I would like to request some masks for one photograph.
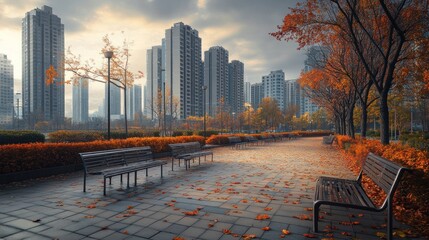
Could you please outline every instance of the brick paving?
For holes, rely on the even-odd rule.
[[[161,179],[157,168],[149,170],[149,177],[145,177],[144,171],[140,172],[137,188],[126,189],[126,182],[120,184],[119,177],[113,178],[112,185],[107,187],[107,197],[102,195],[102,178],[95,176],[89,178],[87,194],[82,192],[82,172],[0,186],[0,239],[155,239],[166,240],[179,236],[185,239],[242,239],[248,237],[258,239],[307,239],[303,234],[312,233],[311,209],[316,177],[321,175],[348,178],[355,178],[338,152],[331,146],[322,145],[322,138],[302,138],[297,140],[277,142],[261,146],[252,146],[242,150],[234,150],[226,147],[214,148],[214,162],[204,162],[199,166],[194,163],[189,171],[175,166],[174,173],[166,166],[163,179]],[[323,233],[314,234],[316,238],[355,239],[378,239],[376,232],[386,233],[384,226],[385,213],[374,214],[369,212],[331,207],[322,207],[322,219],[319,224],[321,231],[329,225],[333,226],[330,235]],[[257,215],[267,214],[270,219],[256,220]],[[356,222],[356,225],[344,225],[339,222]],[[289,235],[282,236],[282,229],[290,231]],[[395,223],[395,227],[406,229],[401,223]],[[269,232],[261,229],[265,227],[270,227]]]

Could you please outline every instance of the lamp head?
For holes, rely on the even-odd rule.
[[[104,52],[105,59],[106,58],[108,58],[109,59],[113,57],[113,51],[108,51]]]

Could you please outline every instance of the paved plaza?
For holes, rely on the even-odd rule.
[[[186,172],[183,165],[172,172],[170,164],[165,167],[164,177],[161,181],[159,168],[150,169],[148,179],[143,172],[139,172],[138,187],[126,188],[126,181],[121,185],[119,177],[113,178],[112,185],[107,187],[107,196],[103,196],[102,176],[90,176],[87,192],[82,192],[83,171],[70,174],[0,186],[0,239],[151,239],[168,240],[177,237],[188,239],[305,239],[312,237],[320,239],[381,239],[376,236],[385,233],[385,214],[374,214],[369,212],[330,207],[322,207],[319,229],[325,231],[317,234],[312,233],[312,204],[316,178],[321,175],[348,178],[355,178],[339,152],[332,146],[322,145],[322,138],[300,138],[237,150],[226,147],[214,148],[214,162],[193,163],[191,169]],[[401,230],[408,228],[400,223],[395,223]]]

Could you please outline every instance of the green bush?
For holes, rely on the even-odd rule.
[[[182,131],[173,131],[172,137],[173,135],[173,137],[178,136],[183,136],[184,135]]]
[[[40,142],[44,142],[45,141],[45,137],[42,133],[34,131],[14,131],[0,130],[0,145],[11,144],[32,143]]]
[[[402,144],[411,146],[412,147],[423,150],[425,150],[429,149],[429,134],[427,133],[417,132],[419,133],[405,133],[401,134],[399,139],[401,140]]]
[[[98,140],[102,140],[104,139],[103,134],[102,132],[92,131],[74,131],[58,130],[60,131],[53,132],[48,134],[49,140],[51,142],[59,143],[60,142],[89,142]]]
[[[214,130],[207,130],[206,132],[206,136],[209,137],[212,135],[218,135],[219,133],[218,131]],[[204,136],[204,131],[197,131],[196,134],[200,136]]]

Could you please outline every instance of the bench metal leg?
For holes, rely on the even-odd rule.
[[[198,163],[199,161],[199,166],[201,161],[200,160],[200,156],[197,158],[199,158]]]
[[[163,165],[161,165],[161,178],[163,178]]]
[[[105,197],[106,193],[106,178],[104,178],[103,190],[103,194]]]
[[[137,186],[137,171],[135,171],[134,174],[134,182],[135,182],[134,186]]]
[[[190,162],[184,159],[185,164],[185,168],[187,171],[188,167],[188,162]],[[179,162],[180,164],[180,159]]]
[[[213,154],[211,154],[211,160],[213,163]]]
[[[313,230],[314,232],[318,232],[318,226],[319,214],[319,210],[320,204],[316,203],[314,203],[313,210]]]
[[[146,168],[146,177],[148,177],[148,168]]]
[[[393,217],[392,204],[392,200],[390,197],[388,200],[387,213],[388,217],[387,218],[387,238],[388,240],[392,240],[393,238]]]
[[[86,192],[86,171],[84,174],[84,179],[83,188],[83,192]]]
[[[121,173],[120,177],[120,181],[122,185],[123,179],[123,177]]]
[[[112,177],[109,177],[109,185],[113,184],[112,183]],[[121,174],[121,176],[122,176],[122,175]]]
[[[174,171],[173,169],[174,165],[174,159],[172,156],[171,160],[172,164],[171,166],[171,170]]]
[[[129,188],[129,175],[131,174],[127,173],[127,188]]]

